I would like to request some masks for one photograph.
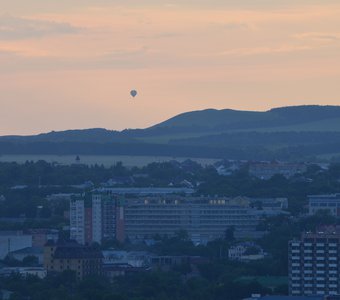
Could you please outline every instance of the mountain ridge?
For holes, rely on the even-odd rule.
[[[58,131],[53,131],[31,135],[8,135],[0,136],[0,140],[29,139],[46,140],[48,136],[59,140],[62,134],[78,139],[82,137],[88,137],[96,139],[100,138],[129,136],[130,133],[134,134],[145,131],[154,131],[160,128],[178,128],[182,129],[189,128],[189,129],[196,128],[214,129],[223,127],[223,125],[228,125],[232,129],[244,129],[248,126],[254,129],[254,124],[257,123],[261,125],[265,122],[268,122],[267,126],[278,124],[278,121],[284,122],[305,123],[312,121],[335,118],[340,118],[340,106],[330,105],[301,105],[299,106],[276,107],[265,111],[255,111],[228,109],[214,109],[212,108],[181,113],[162,122],[143,129],[125,129],[120,131],[101,128],[71,129]],[[272,124],[273,120],[277,124]],[[247,119],[252,116],[251,120]]]
[[[293,117],[295,122],[303,122],[319,119],[323,119],[333,117],[340,117],[340,106],[328,105],[324,106],[318,105],[302,105],[298,106],[277,107],[266,111],[252,111],[242,110],[224,109],[218,110],[214,109],[210,109],[188,112],[180,114],[153,126],[150,128],[159,127],[166,127],[176,122],[177,126],[182,124],[184,122],[191,125],[197,125],[197,122],[200,122],[209,120],[211,127],[222,121],[226,122],[229,116],[229,121],[227,124],[246,121],[247,118],[251,117],[253,121],[266,121],[281,120],[292,121]],[[304,116],[300,116],[302,112]]]
[[[105,154],[154,155],[210,157],[249,159],[275,159],[300,159],[307,156],[322,155],[332,153],[340,153],[340,106],[331,106],[305,105],[275,108],[265,111],[241,111],[229,109],[209,109],[183,113],[144,129],[128,129],[121,131],[109,130],[102,128],[78,129],[62,131],[53,131],[36,135],[24,136],[6,136],[0,137],[0,154],[36,153],[77,154],[88,153],[101,155]]]

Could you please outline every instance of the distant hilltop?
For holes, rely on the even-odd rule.
[[[156,125],[150,128],[178,127],[185,128],[191,128],[191,130],[197,127],[208,129],[221,130],[249,129],[253,130],[257,128],[269,128],[285,127],[300,124],[306,124],[306,129],[317,122],[327,120],[340,119],[340,106],[329,106],[306,105],[302,106],[295,106],[276,108],[264,112],[256,111],[243,111],[227,109],[219,110],[211,109],[189,112],[178,115],[166,121]]]
[[[242,111],[227,109],[220,110],[210,109],[183,113],[146,129],[132,129],[120,131],[115,131],[98,128],[52,132],[29,136],[6,136],[0,137],[0,154],[96,154],[156,155],[248,159],[279,159],[298,160],[340,155],[340,106],[328,106],[307,105],[276,108],[264,112],[256,111]]]

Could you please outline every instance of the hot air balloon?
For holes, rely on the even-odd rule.
[[[131,96],[134,97],[137,95],[137,91],[135,90],[131,90],[130,93]]]

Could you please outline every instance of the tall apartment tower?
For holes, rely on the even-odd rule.
[[[113,196],[104,194],[92,194],[91,199],[86,196],[82,197],[73,198],[70,203],[70,238],[77,241],[80,244],[90,244],[94,242],[101,243],[103,239],[116,239],[116,202]]]
[[[340,267],[340,233],[334,227],[331,231],[329,227],[326,231],[315,233],[303,233],[300,240],[294,240],[289,242],[289,292],[291,296],[330,295],[340,295],[340,279],[339,275]]]
[[[85,244],[85,206],[84,199],[77,197],[76,198],[72,198],[70,202],[70,239],[76,241],[80,244]]]
[[[102,195],[102,238],[105,239],[111,240],[116,238],[116,200],[110,195]]]
[[[124,242],[126,238],[125,231],[125,213],[124,209],[125,201],[122,199],[116,201],[116,237],[117,241],[122,242]]]
[[[92,196],[92,241],[94,242],[101,243],[102,239],[102,206],[101,195],[99,194],[95,194],[93,195]]]

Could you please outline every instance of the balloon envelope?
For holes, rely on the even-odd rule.
[[[137,91],[135,90],[131,90],[130,93],[131,96],[134,97],[137,95]]]

